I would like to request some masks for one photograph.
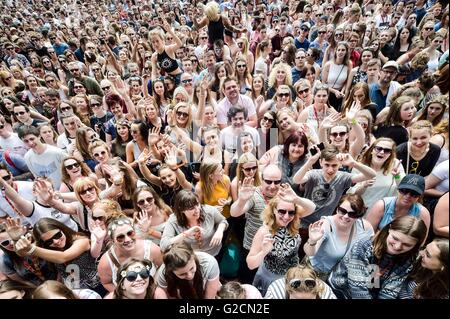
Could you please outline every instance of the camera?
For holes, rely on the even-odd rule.
[[[314,156],[317,152],[316,148],[315,147],[311,147],[313,148],[309,148],[311,149],[309,150],[311,155]],[[324,143],[319,143],[321,144],[316,145],[319,149],[321,151],[325,148]]]
[[[105,45],[106,43],[107,42],[103,39],[100,39],[99,42],[101,45]]]

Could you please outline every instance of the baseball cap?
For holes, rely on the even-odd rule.
[[[305,22],[301,24],[301,27],[306,27],[309,31],[311,28],[311,26],[309,22]]]
[[[398,73],[399,67],[399,66],[397,62],[395,61],[390,61],[386,62],[383,66],[382,69],[385,69],[391,67],[391,68],[395,68]]]
[[[421,195],[424,193],[425,187],[425,181],[424,177],[421,176],[416,174],[407,174],[401,181],[398,187],[398,190],[404,190],[402,189],[411,190],[415,192],[416,192]]]

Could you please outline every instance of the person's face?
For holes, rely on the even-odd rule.
[[[394,80],[397,74],[397,71],[393,68],[384,68],[386,69],[382,69],[380,73],[381,75],[380,80],[386,84],[388,84],[393,80]]]
[[[239,95],[238,85],[237,85],[236,81],[232,80],[225,83],[224,89],[226,97],[231,100],[237,98]]]
[[[258,171],[258,167],[257,162],[249,162],[242,164],[242,171],[245,177],[254,177]]]
[[[56,79],[52,77],[48,77],[45,79],[46,85],[50,88],[56,88],[57,86]]]
[[[405,103],[401,106],[400,112],[400,116],[401,120],[406,121],[411,121],[414,116],[416,112],[416,109],[413,101]]]
[[[211,130],[204,133],[204,138],[206,145],[213,147],[218,145],[219,138],[216,130]]]
[[[288,102],[289,104],[290,94],[290,89],[286,88],[279,88],[277,94],[277,101],[284,105],[286,105]]]
[[[294,159],[299,159],[304,154],[305,150],[305,148],[303,144],[299,142],[300,143],[291,143],[289,146],[289,156],[293,158]]]
[[[352,215],[351,213],[358,213],[360,212],[355,212],[348,201],[344,201],[344,202],[340,204],[336,210],[336,219],[338,223],[342,226],[346,228],[350,228],[354,223],[356,219],[349,216],[349,214]]]
[[[70,73],[72,74],[74,78],[80,78],[81,76],[81,68],[80,70],[79,66],[71,66],[69,69]],[[69,60],[69,55],[68,58]]]
[[[439,271],[443,267],[443,263],[441,262],[439,257],[440,255],[440,251],[436,243],[434,242],[430,242],[425,248],[425,249],[420,252],[420,256],[422,257],[421,262],[422,267],[434,271]]]
[[[214,66],[216,62],[216,58],[214,56],[210,55],[211,56],[208,56],[206,60],[206,64],[207,68],[211,68],[214,67]]]
[[[125,125],[117,125],[116,128],[118,135],[122,137],[123,139],[127,139],[129,132],[129,130],[127,126]]]
[[[8,111],[12,112],[14,108],[14,102],[10,100],[5,98],[6,99],[3,99],[4,104]]]
[[[85,88],[82,84],[78,83],[75,83],[73,87],[74,93],[77,94],[81,94],[86,93],[86,89]]]
[[[183,267],[181,267],[173,271],[176,276],[180,279],[189,281],[194,279],[195,274],[197,270],[197,267],[194,258],[191,258],[189,262]]]
[[[324,175],[328,177],[328,180],[333,179],[340,167],[340,164],[338,160],[336,159],[334,159],[327,161],[323,159],[321,159],[320,162]]]
[[[252,151],[254,146],[253,139],[250,137],[252,136],[246,136],[241,139],[241,148],[244,153]]]
[[[378,77],[379,73],[379,67],[376,65],[368,67],[367,72],[368,76],[373,77]]]
[[[98,199],[97,191],[93,185],[87,184],[89,185],[84,185],[80,190],[79,194],[81,198],[84,202],[86,204],[93,203],[97,201]]]
[[[26,111],[25,107],[21,106],[15,106],[14,109],[14,114],[20,122],[25,123],[30,120],[30,112],[28,111]]]
[[[87,103],[85,99],[83,98],[77,98],[75,102],[76,105],[78,110],[85,110],[87,106]]]
[[[238,112],[235,116],[231,118],[231,123],[232,127],[236,129],[241,128],[242,128],[245,122],[244,112]]]
[[[92,152],[94,159],[101,163],[103,163],[110,158],[107,150],[102,146],[98,146],[93,149]]]
[[[117,117],[123,116],[122,115],[123,113],[121,105],[119,103],[115,103],[117,104],[112,105],[110,109],[111,113]]]
[[[151,211],[153,209],[155,201],[153,194],[151,192],[144,190],[139,193],[136,199],[137,206],[142,210],[146,211],[147,212]]]
[[[437,116],[441,114],[444,109],[444,107],[439,103],[433,103],[429,105],[427,111],[427,119],[431,121],[435,119]]]
[[[408,235],[406,235],[398,231],[390,229],[389,234],[387,238],[387,253],[391,255],[397,255],[405,253],[411,250],[417,244],[417,239],[414,238]]]
[[[135,124],[132,124],[131,127],[131,135],[134,141],[140,140],[142,136],[141,136],[139,128],[139,125]]]
[[[290,202],[286,202],[282,200],[281,199],[278,203],[274,212],[276,219],[276,224],[281,227],[285,227],[289,225],[289,223],[293,221],[295,217],[295,211],[296,209],[294,204]]]
[[[221,79],[225,78],[227,75],[226,68],[224,66],[220,66],[217,72],[217,75],[220,80]]]
[[[28,86],[28,87],[32,88],[36,88],[37,86],[37,82],[35,78],[33,77],[28,77],[26,80],[26,82]]]
[[[412,129],[410,139],[411,143],[415,148],[422,149],[422,150],[427,148],[429,144],[429,141],[431,137],[430,131],[426,128],[422,128],[420,129]]]
[[[415,14],[411,14],[407,19],[407,23],[411,25],[415,25],[417,17]]]
[[[346,55],[347,51],[346,47],[342,45],[339,45],[336,50],[336,55],[338,59],[344,59],[345,55]]]
[[[285,81],[286,77],[286,71],[283,69],[278,69],[276,73],[276,78],[277,82],[282,83]]]
[[[268,197],[272,198],[276,196],[279,190],[281,181],[281,171],[277,170],[273,171],[268,171],[266,168],[263,175],[263,179],[261,188],[263,193]]]
[[[188,107],[182,106],[176,110],[176,115],[177,123],[183,125],[187,124],[189,117],[189,112]]]
[[[75,117],[68,117],[70,118],[65,118],[62,122],[63,125],[66,130],[70,132],[74,132],[76,131],[78,127]]]
[[[381,165],[385,163],[387,159],[388,160],[392,153],[393,147],[393,143],[386,141],[381,141],[377,142],[372,151],[372,162]]]
[[[315,95],[314,97],[314,101],[319,105],[323,105],[327,103],[328,99],[328,94],[326,90],[318,90]]]
[[[187,60],[183,61],[183,70],[186,72],[191,73],[192,71],[192,62]]]
[[[344,146],[347,140],[348,136],[348,132],[346,127],[344,126],[336,126],[331,128],[330,132],[330,136],[331,144],[339,148]]]
[[[120,248],[126,251],[133,251],[136,247],[136,241],[135,232],[132,226],[130,225],[125,224],[120,226],[118,225],[114,232],[114,236],[113,240],[116,247]]]
[[[152,119],[156,118],[158,114],[157,115],[157,111],[154,105],[148,105],[147,107],[146,105],[145,111],[147,115],[150,119]]]
[[[154,49],[156,50],[160,50],[164,45],[163,40],[158,36],[152,36],[150,39],[151,44]]]
[[[65,160],[63,164],[69,176],[80,176],[81,174],[81,169],[80,165],[76,160],[72,159]]]
[[[127,274],[132,271],[138,274],[134,281],[129,281],[126,277],[122,283],[122,287],[124,291],[125,296],[129,295],[132,296],[145,294],[147,290],[149,283],[149,275],[150,275],[148,271],[142,263],[137,262],[129,266],[126,271]],[[139,274],[142,271],[147,272],[148,276],[144,278]]]
[[[205,106],[205,119],[207,123],[212,123],[214,120],[216,116],[216,112],[215,111],[211,106],[207,106],[206,108]]]
[[[191,75],[187,74],[183,74],[181,78],[181,82],[184,88],[185,86],[186,90],[192,90],[193,86],[193,77]]]
[[[432,42],[433,46],[433,47],[438,48],[441,44],[442,46],[443,40],[443,38],[436,36],[433,40]]]
[[[219,165],[216,169],[211,175],[210,177],[212,181],[217,182],[223,180],[224,170],[222,166],[223,165]]]
[[[35,149],[37,147],[35,146],[41,145],[41,144],[38,137],[37,137],[34,135],[30,134],[23,137],[22,140],[27,147],[31,149]]]
[[[293,120],[288,114],[284,113],[279,116],[278,121],[279,127],[284,131],[291,129]]]
[[[364,103],[363,102],[366,97],[364,93],[364,90],[363,89],[359,89],[357,90],[353,93],[353,97],[355,101],[359,101],[360,103]]]
[[[163,83],[159,82],[155,83],[154,89],[156,94],[160,96],[163,96],[164,92],[164,87]]]
[[[174,98],[177,104],[178,103],[183,102],[187,102],[187,99],[185,95],[181,93],[177,93],[179,94],[176,94]]]
[[[403,39],[408,39],[410,32],[408,29],[404,28],[400,33],[400,38]]]
[[[362,54],[361,59],[363,63],[366,63],[373,58],[373,56],[372,52],[368,51],[364,51]]]
[[[159,176],[161,180],[162,183],[171,188],[175,187],[176,183],[176,175],[172,170],[167,168],[168,169],[164,169],[160,170],[160,172]]]
[[[25,294],[25,292],[24,291],[14,290],[10,290],[12,291],[2,292],[0,294],[0,299],[4,300],[11,299],[23,299],[23,297]]]
[[[305,65],[306,53],[301,51],[297,53],[296,54],[295,59],[295,63],[298,68],[302,68]]]
[[[44,243],[44,247],[48,249],[62,249],[65,247],[66,243],[66,237],[63,232],[59,229],[54,229],[46,232],[41,235],[41,239]]]
[[[0,233],[0,245],[5,249],[9,251],[15,251],[14,242],[10,237],[6,231]],[[6,176],[6,171],[4,170],[0,170],[1,177]]]

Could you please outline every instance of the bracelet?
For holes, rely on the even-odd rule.
[[[399,180],[401,178],[400,174],[396,175],[393,175],[393,176],[395,180]]]
[[[314,246],[318,243],[316,241],[314,244],[310,244],[312,243],[308,240],[307,243],[309,246]]]
[[[350,124],[354,125],[358,124],[358,122],[356,118],[353,118],[350,122]]]
[[[32,248],[25,254],[28,255],[34,255],[32,254],[36,251],[37,247],[36,245],[32,245]]]

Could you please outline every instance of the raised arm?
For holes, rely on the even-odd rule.
[[[266,255],[272,250],[273,246],[273,238],[272,234],[268,230],[267,226],[263,225],[258,230],[253,239],[251,248],[247,257],[246,260],[248,268],[252,270],[258,268],[263,262]]]
[[[293,178],[293,182],[296,184],[305,184],[308,180],[308,176],[307,178],[306,173],[312,169],[314,164],[319,158],[321,153],[320,154],[320,150],[316,145],[315,148],[317,152],[316,154],[308,158],[307,162],[303,165],[299,171],[295,174]]]
[[[5,197],[13,203],[15,209],[20,212],[26,217],[30,216],[33,213],[34,207],[33,203],[19,195],[17,191],[12,187],[0,176],[0,185],[4,188],[5,192]]]
[[[254,179],[249,177],[245,177],[243,181],[239,183],[239,188],[238,197],[236,201],[231,205],[230,212],[231,216],[238,217],[246,213],[250,208],[249,200],[253,197],[256,188],[255,188],[254,184]]]
[[[357,157],[362,150],[364,146],[365,142],[365,133],[363,129],[359,124],[356,118],[357,112],[361,109],[359,101],[354,101],[349,110],[346,111],[346,117],[348,121],[351,126],[351,128],[355,134],[355,139],[350,146],[349,151],[352,157]]]

